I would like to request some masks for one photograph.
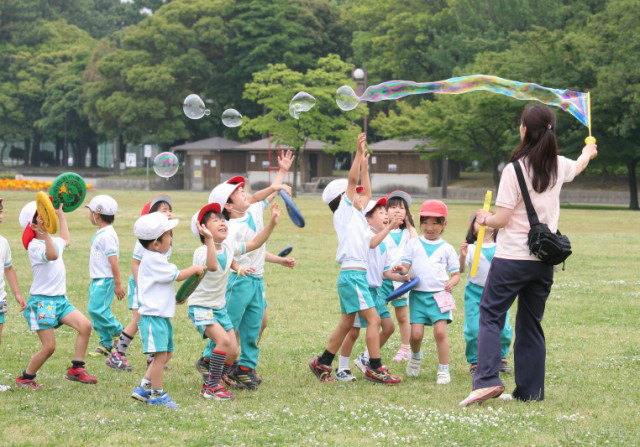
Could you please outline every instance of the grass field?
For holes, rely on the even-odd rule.
[[[563,209],[560,226],[570,237],[575,251],[564,272],[557,272],[544,323],[547,341],[546,401],[540,403],[494,402],[462,411],[457,403],[468,394],[471,382],[464,356],[462,282],[454,292],[459,306],[450,328],[452,384],[435,387],[437,360],[431,334],[427,332],[422,375],[395,388],[374,385],[361,379],[352,384],[320,384],[308,370],[308,361],[321,352],[339,317],[336,283],[338,268],[334,261],[336,241],[328,208],[316,197],[297,200],[308,224],[303,230],[295,228],[285,215],[267,246],[273,252],[292,244],[298,264],[294,272],[269,264],[265,276],[267,289],[269,325],[262,341],[259,370],[264,382],[257,392],[238,392],[235,402],[208,402],[197,396],[201,381],[193,366],[204,344],[186,317],[187,307],[179,307],[174,321],[176,352],[165,378],[165,388],[181,406],[175,411],[146,406],[128,397],[142,376],[144,361],[139,338],[134,339],[129,358],[135,369],[132,373],[111,370],[102,359],[87,358],[88,368],[101,381],[95,386],[76,385],[61,378],[72,356],[75,332],[66,327],[56,331],[57,351],[39,372],[38,379],[47,388],[39,393],[16,389],[0,395],[0,445],[299,445],[389,446],[394,445],[505,446],[638,445],[640,413],[640,281],[639,270],[640,212]],[[72,246],[64,253],[69,298],[86,316],[89,246],[94,231],[83,208],[69,215]],[[30,334],[11,294],[7,296],[9,309],[0,347],[0,383],[11,385],[40,344],[35,334]],[[0,233],[9,240],[23,295],[27,298],[31,274],[25,250],[21,247],[18,213],[25,202],[34,198],[34,193],[6,192]],[[189,218],[207,198],[207,193],[174,192],[175,211],[181,222],[174,234],[173,263],[187,267],[198,242],[189,230]],[[120,208],[115,225],[120,237],[123,281],[127,280],[134,241],[132,225],[143,203],[153,194],[135,191],[113,191]],[[444,237],[457,248],[463,238],[472,204],[450,204],[450,219]],[[405,369],[389,363],[399,344],[397,331],[383,351],[383,361],[403,377]],[[125,326],[131,318],[125,300],[113,304],[115,314]],[[513,377],[506,376],[507,392],[513,388]],[[94,332],[90,350],[98,343]],[[354,352],[363,349],[362,337]]]

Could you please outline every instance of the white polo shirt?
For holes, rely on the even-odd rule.
[[[407,244],[410,240],[410,231],[406,229],[399,229],[391,230],[384,240],[385,243],[389,252],[389,261],[392,266],[399,265],[401,262],[405,252]]]
[[[97,231],[93,238],[91,244],[89,269],[90,279],[105,278],[113,278],[113,272],[109,261],[109,257],[114,256],[118,257],[119,253],[119,242],[118,237],[112,225],[109,225]]]
[[[158,252],[146,250],[141,262],[138,273],[138,288],[137,288],[139,307],[138,312],[142,315],[163,317],[164,318],[173,318],[175,314],[175,294],[173,282],[177,279],[179,272],[177,266],[168,262],[166,255]]]
[[[132,258],[136,260],[141,261],[144,254],[147,251],[137,239],[135,246],[134,247]],[[164,255],[167,259],[168,260],[170,259],[172,252],[172,247],[170,247],[168,252]]]
[[[245,243],[235,244],[230,241],[224,241],[220,251],[217,251],[218,269],[214,272],[206,270],[204,277],[196,289],[190,296],[188,300],[188,306],[200,306],[215,309],[221,309],[225,307],[226,303],[225,295],[226,293],[227,279],[234,257],[244,254],[245,250]],[[206,267],[207,247],[203,245],[194,251],[193,260],[193,265],[201,265]]]
[[[420,281],[418,285],[414,290],[426,292],[439,292],[444,290],[444,285],[450,278],[450,274],[459,271],[459,259],[455,250],[450,244],[441,239],[435,241],[427,240],[423,235],[421,237],[411,240],[407,246],[403,262],[410,264],[413,275],[419,277]]]
[[[4,269],[8,268],[12,266],[12,261],[11,250],[8,242],[6,238],[0,236],[0,261],[2,264]],[[7,294],[5,290],[4,271],[0,275],[0,301],[4,300]]]
[[[367,280],[370,288],[377,288],[382,286],[383,276],[384,272],[391,269],[391,266],[389,262],[389,251],[384,241],[375,248],[369,250],[367,276]],[[375,234],[370,228],[370,237],[373,237]]]
[[[30,290],[30,295],[53,296],[61,296],[66,295],[66,271],[63,259],[63,253],[67,243],[61,237],[51,237],[56,248],[59,257],[53,261],[47,260],[45,255],[46,251],[45,240],[34,239],[29,243],[28,250],[28,254],[32,269],[33,275],[33,279]]]
[[[497,243],[493,242],[489,243],[483,242],[477,270],[475,278],[470,276],[470,268],[474,258],[477,246],[476,243],[468,246],[468,253],[465,262],[468,268],[468,281],[481,287],[485,286],[491,262],[496,252]]]
[[[342,268],[360,268],[367,269],[372,232],[371,232],[363,210],[357,210],[345,195],[343,195],[338,207],[334,213],[333,219],[334,227],[338,237],[338,246],[336,258],[336,262],[340,264]]]
[[[268,204],[267,200],[262,201],[252,204],[241,218],[236,218],[228,220],[228,235],[227,240],[231,243],[238,245],[253,240],[260,231],[264,230],[264,224],[263,213]],[[251,276],[262,276],[264,272],[265,257],[266,251],[266,244],[263,244],[261,247],[249,253],[246,253],[236,257],[241,267],[244,269],[251,267],[255,269]]]

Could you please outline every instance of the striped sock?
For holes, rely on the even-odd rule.
[[[116,344],[116,352],[122,355],[125,355],[128,348],[133,338],[128,335],[123,331],[120,335],[120,336]]]
[[[230,364],[225,361],[223,366],[222,375],[223,377],[228,374],[233,366],[233,364]]]
[[[210,358],[209,365],[209,376],[206,382],[206,386],[213,387],[219,385],[221,379],[224,363],[227,353],[222,351],[214,350]]]

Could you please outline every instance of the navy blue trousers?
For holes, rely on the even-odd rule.
[[[500,334],[505,324],[506,314],[517,296],[518,300],[515,329],[514,362],[516,387],[513,393],[514,398],[522,400],[543,400],[546,350],[544,331],[541,324],[547,299],[553,283],[553,266],[538,261],[514,260],[493,258],[481,302],[478,341],[478,369],[473,381],[473,389],[503,385],[499,375],[501,360],[501,347]]]

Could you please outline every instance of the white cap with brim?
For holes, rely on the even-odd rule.
[[[365,208],[365,215],[372,211],[375,207],[379,205],[384,207],[385,205],[386,207],[387,199],[384,197],[377,200],[370,200],[366,207]]]
[[[22,209],[19,215],[19,223],[23,229],[27,228],[32,222],[37,210],[36,202],[33,201],[26,204]]]
[[[190,226],[192,232],[198,239],[200,238],[200,234],[198,228],[198,219],[199,211],[192,216]]]
[[[238,188],[243,185],[240,183],[232,184],[226,183],[222,183],[215,187],[210,193],[208,203],[218,203],[223,210],[229,198]]]
[[[173,229],[178,225],[179,221],[178,219],[169,219],[164,213],[155,212],[139,217],[134,224],[134,234],[137,239],[142,240],[156,240],[162,236],[166,232]]]
[[[94,197],[86,207],[92,211],[99,214],[113,216],[117,213],[118,206],[116,201],[111,197],[107,195],[99,195]]]
[[[329,204],[336,198],[345,192],[346,192],[348,184],[348,179],[337,179],[330,182],[325,188],[322,194],[322,199],[325,204]]]
[[[387,198],[387,202],[391,200],[392,198],[396,197],[401,198],[406,202],[408,206],[411,206],[412,202],[412,198],[411,197],[407,192],[399,190],[395,190],[397,191],[393,191],[387,195],[386,200]]]

